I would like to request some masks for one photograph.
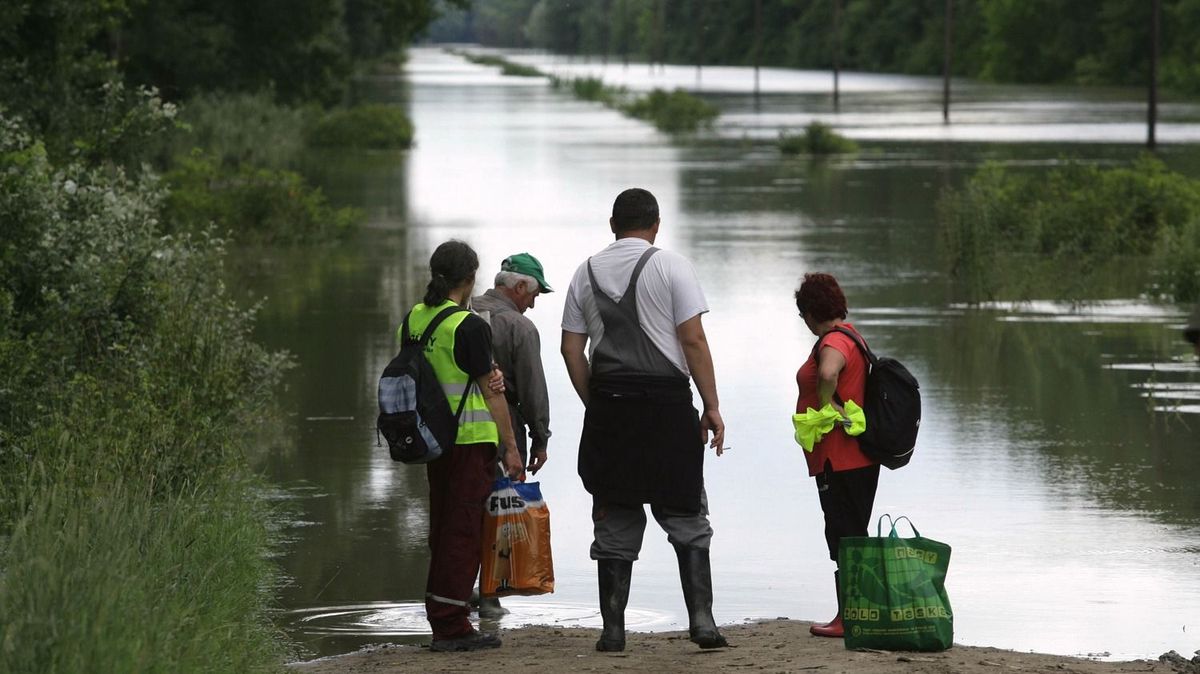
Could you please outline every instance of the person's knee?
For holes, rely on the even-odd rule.
[[[592,560],[598,561],[606,559],[616,559],[631,562],[637,562],[640,550],[625,544],[615,544],[610,541],[607,542],[595,541],[592,546],[590,552],[590,556]]]

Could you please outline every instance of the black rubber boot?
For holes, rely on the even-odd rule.
[[[603,652],[619,652],[625,649],[624,612],[628,602],[633,562],[619,559],[597,559],[598,571],[599,603],[604,625],[600,639],[596,642],[596,650]]]
[[[709,551],[704,549],[676,546],[682,587],[689,618],[689,630],[690,640],[704,649],[728,647],[728,643],[718,630],[712,615],[712,605],[713,595],[711,577],[711,568]]]

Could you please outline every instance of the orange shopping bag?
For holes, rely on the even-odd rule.
[[[549,511],[542,497],[539,484],[514,482],[506,477],[496,481],[485,505],[481,577],[481,595],[489,597],[516,595],[535,595],[554,592],[554,580],[550,538]]]

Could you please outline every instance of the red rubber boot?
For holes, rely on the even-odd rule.
[[[842,615],[842,599],[839,580],[839,573],[835,571],[835,589],[837,593],[838,603],[838,612],[834,619],[830,622],[825,624],[815,624],[810,627],[810,633],[816,636],[823,637],[842,638],[844,635],[844,629]]]
[[[840,614],[830,623],[819,625],[815,624],[810,627],[810,633],[816,636],[842,638],[844,635],[844,630],[842,618]]]

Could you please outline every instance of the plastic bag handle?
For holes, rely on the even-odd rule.
[[[910,519],[906,516],[898,516],[893,520],[890,514],[886,513],[881,515],[877,523],[877,537],[882,537],[882,527],[883,519],[887,517],[890,527],[889,538],[899,538],[896,528],[902,520],[907,521],[915,536],[920,537],[921,535]]]

